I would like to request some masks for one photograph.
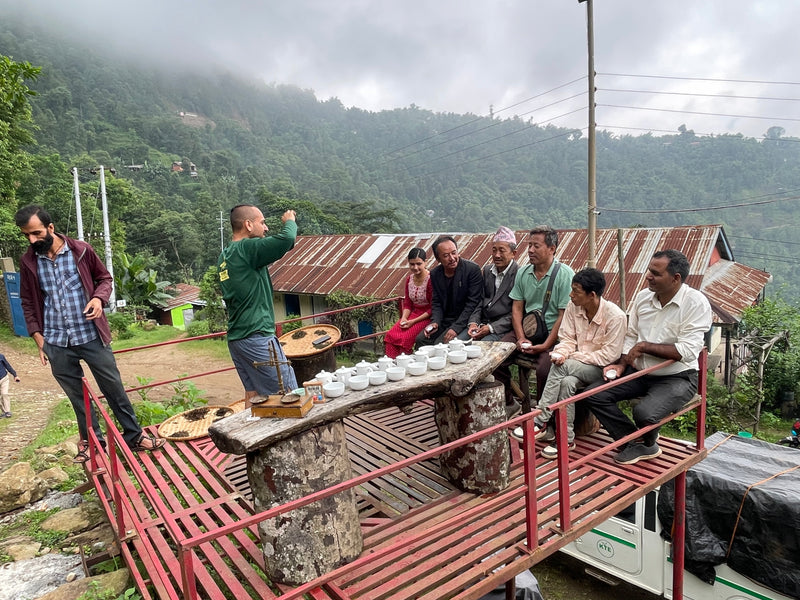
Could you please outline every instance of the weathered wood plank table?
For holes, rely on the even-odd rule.
[[[461,364],[449,364],[440,371],[429,370],[421,376],[406,376],[403,380],[356,391],[314,406],[305,417],[297,419],[264,418],[253,420],[248,409],[217,422],[210,429],[211,438],[220,450],[234,454],[246,454],[248,475],[256,510],[260,512],[352,478],[342,418],[391,406],[403,407],[421,399],[435,398],[435,416],[441,442],[446,443],[506,420],[502,384],[483,382],[514,350],[514,344],[502,342],[477,342],[483,349],[481,356]],[[268,575],[273,581],[295,584],[307,582],[359,556],[362,550],[361,532],[354,492],[349,491],[259,524]],[[498,491],[508,485],[510,457],[507,435],[497,434],[441,456],[442,472],[461,489],[485,493]]]

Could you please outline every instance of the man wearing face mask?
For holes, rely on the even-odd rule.
[[[123,438],[134,451],[155,450],[164,445],[165,441],[144,433],[136,418],[133,408],[125,392],[115,360],[110,348],[111,339],[110,328],[102,307],[108,302],[112,289],[112,277],[90,245],[56,233],[49,213],[42,206],[31,205],[20,209],[15,216],[15,222],[31,245],[20,261],[21,301],[28,332],[37,344],[42,365],[50,363],[52,374],[68,397],[76,414],[82,440],[76,462],[85,462],[88,437],[82,383],[83,371],[81,359],[89,366],[101,391],[123,430]],[[92,410],[92,428],[103,444],[103,436],[96,414]]]

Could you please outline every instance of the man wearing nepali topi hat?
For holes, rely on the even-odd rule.
[[[512,301],[509,294],[515,282],[518,266],[515,260],[517,244],[514,232],[507,227],[501,226],[491,240],[492,262],[483,267],[483,299],[471,315],[467,329],[459,334],[459,339],[469,340],[499,341],[504,335],[512,330],[511,315]]]

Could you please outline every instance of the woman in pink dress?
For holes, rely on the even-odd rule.
[[[408,253],[408,264],[411,272],[407,278],[404,287],[405,292],[400,318],[385,335],[385,354],[392,359],[404,352],[409,354],[413,349],[413,344],[418,333],[430,322],[432,295],[432,287],[428,270],[425,265],[426,253],[422,248],[416,247]]]

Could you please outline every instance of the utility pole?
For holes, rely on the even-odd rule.
[[[106,267],[112,278],[112,287],[109,302],[109,306],[112,312],[116,312],[116,303],[113,267],[112,258],[111,242],[108,215],[107,199],[105,181],[104,168],[101,164],[99,167],[102,208],[105,250],[105,259]]]
[[[83,242],[84,238],[82,215],[82,211],[80,195],[78,171],[77,167],[73,167],[72,171],[74,182],[74,194],[76,206],[77,239]]]
[[[596,264],[596,219],[597,215],[596,200],[596,148],[595,91],[594,46],[593,13],[593,0],[578,0],[579,3],[586,2],[587,6],[587,34],[588,56],[588,97],[589,101],[588,114],[588,193],[588,267],[594,268]]]
[[[221,251],[224,251],[224,221],[223,212],[221,209],[219,213],[220,229],[220,233]]]

